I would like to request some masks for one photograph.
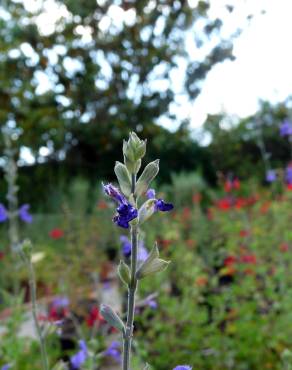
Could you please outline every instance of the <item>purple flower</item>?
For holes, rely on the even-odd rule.
[[[280,135],[283,136],[288,136],[292,135],[292,123],[287,119],[285,119],[280,126]]]
[[[119,203],[123,203],[126,202],[126,198],[124,196],[119,190],[119,189],[115,187],[111,184],[110,183],[106,185],[103,184],[103,188],[105,193],[109,196],[115,200]]]
[[[115,187],[111,184],[106,184],[108,185],[103,185],[104,190],[106,194],[113,198],[114,200],[118,202],[119,205],[116,210],[117,211],[117,215],[113,218],[113,221],[119,226],[123,228],[129,228],[129,222],[136,218],[138,216],[138,212],[137,209],[130,204],[122,193]]]
[[[146,193],[147,198],[150,199],[155,199],[155,196],[156,194],[154,189],[148,189]]]
[[[134,219],[138,216],[138,210],[131,205],[130,203],[127,202],[121,203],[117,209],[117,214],[113,219],[114,222],[119,226],[123,228],[129,228],[129,222]]]
[[[125,258],[130,257],[131,253],[131,243],[127,236],[123,235],[121,237],[120,235],[120,240],[122,243],[122,252]]]
[[[3,204],[0,203],[0,222],[5,222],[8,218],[7,210],[6,209]]]
[[[88,353],[86,344],[84,340],[80,340],[79,343],[79,347],[80,349],[75,355],[71,356],[70,360],[71,364],[73,367],[73,369],[80,369],[80,368],[86,360],[88,356]]]
[[[288,184],[292,184],[292,165],[289,165],[286,169],[286,175],[285,173],[286,180]]]
[[[275,181],[276,181],[277,178],[275,170],[271,169],[267,171],[266,176],[266,181],[271,183]]]
[[[190,366],[186,365],[178,365],[180,366],[176,366],[173,370],[192,370],[192,368]]]
[[[52,304],[54,307],[59,308],[63,308],[68,306],[69,304],[70,303],[68,298],[66,297],[57,297],[53,300]]]
[[[122,243],[122,252],[124,256],[124,257],[129,258],[131,255],[131,243],[128,237],[124,235],[122,235],[121,237],[120,235],[120,240]],[[145,261],[147,258],[149,253],[148,252],[144,245],[144,244],[143,240],[139,240],[138,251],[138,260],[141,261]]]
[[[152,298],[148,298],[147,300],[146,298],[145,304],[151,308],[153,309],[157,309],[158,305],[156,300]]]
[[[174,208],[172,204],[170,203],[165,203],[164,200],[160,199],[158,199],[155,204],[155,210],[158,211],[167,212],[165,211],[170,211]]]
[[[3,366],[2,365],[1,370],[8,370],[12,367],[11,366],[10,364],[7,364]]]
[[[107,356],[111,357],[117,361],[119,364],[121,361],[121,353],[120,348],[121,346],[119,342],[115,341],[113,341],[108,348],[104,351],[104,355]]]
[[[23,204],[19,209],[18,213],[21,220],[27,223],[32,223],[33,219],[31,214],[29,212],[30,205],[28,204]]]

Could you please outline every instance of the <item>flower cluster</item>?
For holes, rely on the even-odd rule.
[[[281,123],[280,128],[280,135],[283,136],[288,136],[292,135],[292,124],[290,120],[286,119]]]
[[[84,340],[80,340],[79,343],[79,351],[70,358],[70,362],[74,370],[76,369],[76,370],[80,369],[83,364],[84,364],[88,357],[88,352],[86,344]]]

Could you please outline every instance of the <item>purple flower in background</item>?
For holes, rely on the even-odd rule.
[[[21,220],[27,223],[32,223],[33,219],[31,214],[29,213],[30,205],[28,204],[23,204],[19,209],[18,213]]]
[[[10,364],[7,364],[3,366],[2,365],[1,370],[8,370],[12,367],[11,366]]]
[[[288,184],[292,184],[292,165],[289,165],[286,169],[285,177]]]
[[[150,199],[155,199],[155,196],[156,194],[154,189],[148,189],[146,193],[147,198]]]
[[[146,298],[145,304],[151,308],[153,309],[157,309],[158,305],[156,300],[153,298],[148,298],[147,300]]]
[[[285,119],[280,126],[280,135],[283,136],[288,136],[292,135],[292,123],[287,119]]]
[[[116,210],[117,211],[117,215],[113,218],[114,223],[123,228],[129,228],[129,222],[136,218],[138,216],[138,212],[137,209],[130,204],[122,193],[115,187],[111,184],[106,184],[108,185],[103,185],[103,188],[106,194],[113,198],[114,200],[118,202],[119,206]]]
[[[107,356],[111,357],[119,363],[121,362],[121,353],[120,348],[121,346],[119,342],[115,341],[113,341],[108,348],[104,351],[104,355]]]
[[[68,306],[69,304],[70,303],[68,298],[66,297],[57,297],[52,301],[52,305],[57,308],[63,308]]]
[[[3,204],[0,203],[0,222],[5,222],[8,218],[7,210],[6,209]]]
[[[124,235],[120,236],[120,238],[122,245],[122,252],[125,258],[126,256],[126,258],[130,257],[131,253],[131,243],[128,237]],[[138,249],[138,261],[145,261],[148,256],[148,252],[144,245],[144,244],[143,240],[139,240]]]
[[[124,235],[122,235],[121,237],[120,235],[120,240],[122,244],[122,252],[125,257],[130,257],[131,253],[131,243],[128,237]]]
[[[180,366],[176,366],[173,370],[192,370],[192,368],[190,366],[186,365],[178,365]]]
[[[277,176],[275,170],[270,169],[270,170],[267,171],[266,176],[266,181],[271,183],[277,180]]]
[[[160,199],[158,199],[155,204],[155,209],[156,211],[160,211],[165,212],[170,211],[175,207],[170,203],[165,203],[164,200]]]
[[[71,356],[70,361],[74,369],[80,369],[80,368],[86,360],[88,356],[88,353],[86,344],[84,340],[80,340],[79,343],[79,347],[80,349],[75,355]]]

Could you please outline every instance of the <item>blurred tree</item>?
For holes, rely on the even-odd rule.
[[[215,64],[232,57],[232,38],[236,36],[236,32],[227,40],[221,37],[220,31],[223,23],[221,19],[209,16],[210,1],[126,0],[94,0],[30,1],[2,0],[0,7],[0,100],[0,125],[16,126],[19,137],[19,145],[28,147],[38,162],[63,161],[76,170],[84,169],[87,175],[107,176],[111,172],[109,168],[120,153],[119,142],[132,130],[138,131],[144,137],[155,137],[161,134],[165,138],[154,140],[153,146],[160,142],[159,157],[163,148],[163,155],[173,157],[173,170],[192,168],[199,158],[190,160],[195,145],[184,129],[179,133],[170,133],[154,124],[163,116],[177,124],[180,118],[169,112],[170,105],[175,104],[178,91],[193,99],[198,95],[202,83],[208,72]],[[226,13],[232,12],[232,8],[226,7]],[[193,59],[197,52],[200,57]],[[175,156],[174,151],[181,154]]]
[[[261,102],[259,110],[255,115],[239,120],[232,120],[232,118],[221,115],[210,115],[207,119],[204,125],[205,130],[211,135],[211,142],[207,149],[213,165],[216,170],[225,174],[232,173],[243,178],[258,177],[261,182],[265,179],[265,173],[268,165],[272,168],[280,168],[285,166],[291,159],[291,146],[287,137],[281,137],[279,128],[284,119],[292,120],[291,103],[292,99],[290,98],[285,101],[274,105],[267,102]],[[266,159],[268,163],[265,163]]]

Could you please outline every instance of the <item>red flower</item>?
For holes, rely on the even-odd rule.
[[[235,204],[235,208],[240,209],[246,206],[247,204],[247,203],[246,199],[240,197],[236,199]]]
[[[257,257],[253,254],[247,254],[249,255],[244,255],[241,257],[241,261],[242,263],[251,264],[256,264],[257,262]]]
[[[233,182],[233,187],[235,190],[239,190],[240,188],[240,182],[236,177]]]
[[[271,203],[272,202],[267,201],[263,203],[260,208],[260,213],[265,214],[267,213],[270,207]]]
[[[234,265],[237,261],[237,257],[230,255],[228,256],[224,259],[223,265],[224,264],[225,267]]]
[[[50,231],[49,235],[51,238],[56,240],[62,238],[64,235],[64,231],[62,229],[58,228],[55,228]]]
[[[232,188],[233,188],[232,183],[230,180],[227,180],[224,185],[224,188],[225,192],[231,192]]]
[[[208,282],[208,278],[205,276],[198,276],[195,281],[195,283],[198,287],[202,287],[206,286]]]
[[[99,201],[97,205],[98,209],[102,209],[100,210],[106,209],[108,208],[108,204],[103,200]]]
[[[195,204],[199,204],[201,202],[202,196],[200,193],[195,193],[192,198],[192,199]]]
[[[287,184],[286,188],[289,192],[290,191],[292,190],[292,184]]]
[[[284,253],[289,251],[289,244],[284,242],[282,243],[281,243],[279,247],[280,251]]]
[[[247,230],[240,230],[240,234],[239,232],[240,237],[245,237],[249,236],[249,231]]]
[[[98,324],[104,322],[104,320],[100,313],[99,309],[97,307],[93,307],[91,310],[89,315],[87,316],[86,321],[88,327],[92,327],[95,325],[95,321]]]
[[[228,198],[223,198],[217,201],[217,207],[221,210],[226,211],[230,209],[231,207],[231,200]]]
[[[0,252],[0,261],[4,259],[5,254],[2,252]]]

